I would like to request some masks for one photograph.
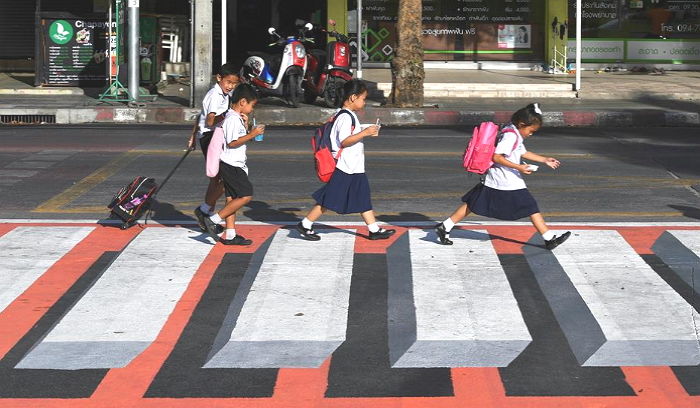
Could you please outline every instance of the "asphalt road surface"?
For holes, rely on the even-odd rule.
[[[558,158],[563,164],[557,171],[541,166],[539,171],[525,179],[548,221],[685,221],[700,218],[700,141],[694,128],[552,128],[545,128],[526,141],[526,147],[533,152]],[[36,127],[0,127],[0,207],[3,218],[99,219],[107,216],[106,205],[118,190],[140,174],[163,180],[182,154],[188,131],[186,126],[120,126]],[[479,181],[479,177],[462,170],[461,159],[469,128],[384,128],[378,138],[367,139],[365,144],[367,173],[371,184],[374,209],[383,222],[403,221],[414,222],[437,220],[447,216],[460,202],[460,197]],[[248,164],[255,193],[253,202],[239,214],[240,220],[291,221],[303,216],[313,203],[309,195],[322,185],[315,178],[309,142],[313,128],[268,128],[263,142],[250,142],[248,148]],[[196,151],[187,158],[158,196],[154,218],[164,220],[193,220],[192,210],[201,202],[207,183],[201,152]],[[328,213],[323,220],[359,221],[356,215],[340,216]]]

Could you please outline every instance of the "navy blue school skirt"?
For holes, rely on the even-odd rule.
[[[311,195],[318,204],[339,214],[361,213],[372,209],[369,184],[366,173],[348,174],[336,168],[329,182]]]
[[[462,201],[466,203],[470,211],[476,214],[487,217],[492,218],[511,221],[526,217],[540,212],[537,204],[533,196],[529,193],[528,189],[508,190],[500,190],[488,187],[480,183],[473,188],[462,197]]]

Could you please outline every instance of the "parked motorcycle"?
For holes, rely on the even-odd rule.
[[[304,86],[304,103],[313,104],[317,97],[322,97],[328,107],[334,108],[339,107],[342,102],[342,89],[344,84],[352,79],[351,66],[351,57],[350,38],[344,34],[338,33],[335,29],[335,21],[329,19],[329,23],[334,29],[326,34],[337,40],[328,42],[326,50],[311,50],[308,54],[308,67],[306,71]]]
[[[262,52],[254,52],[244,61],[241,76],[244,81],[253,85],[258,91],[261,96],[274,96],[281,97],[292,107],[297,107],[302,95],[302,83],[307,67],[307,54],[303,42],[308,40],[304,34],[314,27],[308,22],[297,36],[282,37],[276,31],[274,27],[269,27],[268,32],[271,36],[275,36],[277,40],[268,46],[273,47],[281,47],[282,53],[271,54]]]

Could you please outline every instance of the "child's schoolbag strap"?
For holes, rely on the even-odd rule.
[[[513,151],[514,152],[518,145],[520,141],[520,138],[517,132],[511,128],[510,127],[506,127],[501,130],[502,135],[505,133],[512,133],[516,135],[516,139],[512,149],[511,150],[511,155]]]
[[[351,135],[353,134],[355,127],[355,119],[354,115],[348,110],[346,109],[342,109],[337,112],[337,113],[333,119],[333,121],[337,120],[337,118],[343,113],[348,113],[351,119]],[[335,157],[336,161],[338,160],[343,149],[342,143],[338,138],[336,135],[336,141],[339,147],[339,149]]]

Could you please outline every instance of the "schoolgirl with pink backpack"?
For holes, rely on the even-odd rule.
[[[538,104],[531,104],[512,114],[510,124],[499,130],[495,124],[486,122],[476,129],[464,156],[464,166],[467,171],[485,175],[484,179],[462,197],[463,204],[447,219],[436,225],[435,229],[439,242],[444,245],[452,245],[449,235],[454,226],[470,213],[502,220],[514,220],[529,217],[534,226],[541,235],[547,249],[551,250],[567,240],[571,232],[556,234],[547,226],[535,200],[528,190],[522,175],[529,175],[538,170],[536,165],[520,163],[522,159],[544,164],[555,170],[561,165],[557,159],[543,156],[527,151],[523,143],[525,139],[533,135],[543,124],[542,112]]]

